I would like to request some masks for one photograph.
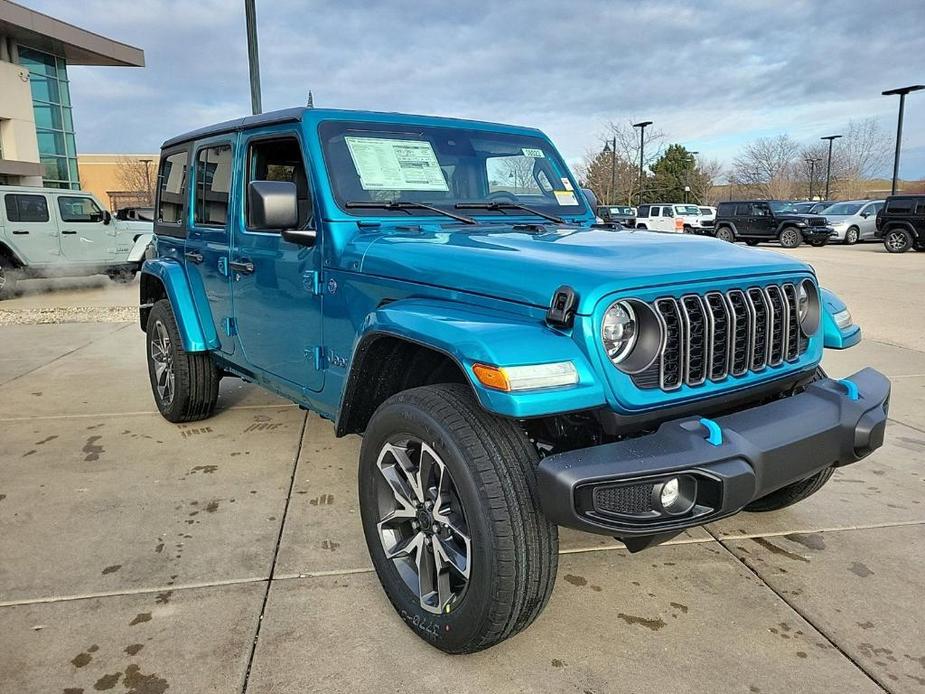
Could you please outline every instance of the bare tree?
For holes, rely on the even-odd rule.
[[[837,168],[840,185],[838,190],[844,198],[853,199],[863,195],[866,188],[866,181],[878,174],[889,160],[891,148],[890,136],[883,132],[874,118],[860,120],[850,120],[844,131],[844,137],[836,142],[836,151],[833,155],[833,168]]]
[[[120,193],[123,199],[131,197],[136,200],[135,204],[139,206],[153,206],[156,180],[156,162],[152,160],[144,160],[127,157],[120,157],[117,164],[116,176],[121,189]]]
[[[756,191],[758,195],[772,199],[787,199],[792,196],[796,174],[796,159],[800,149],[798,144],[787,134],[782,134],[775,137],[760,138],[746,145],[743,153],[734,159],[732,178],[739,186],[744,185]]]
[[[591,188],[602,202],[629,204],[635,204],[639,196],[639,150],[640,140],[639,131],[632,127],[632,121],[619,122],[611,120],[598,135],[599,148],[587,151],[582,162],[576,167],[579,177],[587,187]],[[649,127],[645,130],[644,169],[661,156],[665,138],[663,131]],[[645,172],[646,182],[650,177],[649,172]]]
[[[716,182],[722,174],[723,169],[718,160],[704,160],[698,160],[695,171],[689,182],[692,199],[702,204],[716,204],[719,192],[716,188]]]

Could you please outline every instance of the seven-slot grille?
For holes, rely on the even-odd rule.
[[[649,368],[631,378],[639,388],[660,388],[667,391],[679,388],[683,385],[698,386],[708,381],[720,381],[729,376],[740,376],[796,360],[808,348],[808,339],[799,328],[796,284],[786,283],[730,290],[725,292],[711,291],[701,295],[689,294],[679,297],[661,297],[651,303],[662,324],[665,338],[659,356]]]

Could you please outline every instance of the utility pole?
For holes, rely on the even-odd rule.
[[[614,136],[612,140],[611,161],[611,179],[610,194],[608,204],[612,205],[615,204],[616,196],[616,136]]]
[[[246,29],[248,50],[249,71],[252,112],[255,115],[262,113],[261,92],[258,49],[255,0],[245,0]]]
[[[639,171],[639,194],[638,203],[641,204],[643,195],[644,169],[644,131],[647,126],[652,124],[652,121],[645,121],[639,123],[633,124],[632,127],[640,129],[640,148]]]
[[[826,183],[824,200],[829,200],[832,153],[833,143],[834,140],[842,137],[842,135],[831,135],[820,138],[822,140],[828,140],[828,156],[826,174]]]
[[[881,95],[899,95],[900,99],[897,130],[893,172],[891,188],[891,196],[896,194],[899,170],[903,122],[904,116],[904,108],[905,98],[908,93],[925,89],[925,85],[912,85],[906,87],[883,91]]]
[[[815,158],[806,158],[805,161],[810,164],[809,192],[808,196],[810,200],[813,200],[813,188],[815,172],[815,167],[816,163],[821,160]]]

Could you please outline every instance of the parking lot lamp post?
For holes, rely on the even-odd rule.
[[[833,143],[834,140],[842,137],[842,135],[831,135],[820,138],[820,139],[829,141],[828,150],[828,154],[826,174],[825,200],[829,200],[830,188],[830,183],[831,167]]]
[[[250,84],[252,112],[255,115],[262,113],[261,93],[256,18],[255,0],[245,0],[245,12]]]
[[[684,198],[684,202],[688,204],[688,195],[690,191],[690,172],[688,172],[686,176],[686,184],[684,190],[685,194]],[[695,170],[696,170],[696,155],[699,154],[699,151],[689,151],[688,153],[690,157]]]
[[[815,158],[806,158],[805,161],[810,164],[809,192],[808,196],[810,200],[813,200],[813,188],[815,172],[815,167],[819,159]]]
[[[897,187],[900,157],[905,98],[908,93],[925,89],[925,85],[913,85],[905,87],[882,91],[882,95],[900,95],[896,141],[891,189],[891,195],[895,195]]]
[[[652,121],[644,121],[632,125],[632,127],[640,129],[640,148],[639,171],[639,203],[642,203],[644,173],[644,131],[647,126],[652,124]]]
[[[616,136],[614,136],[612,141],[611,158],[611,184],[610,189],[609,204],[613,205],[616,200]]]

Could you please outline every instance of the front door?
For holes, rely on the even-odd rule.
[[[113,259],[114,233],[110,224],[106,224],[104,212],[93,198],[83,195],[59,195],[55,198],[61,236],[61,249],[64,259],[69,262],[102,265],[109,263]]]
[[[231,290],[228,264],[230,257],[230,237],[229,224],[230,195],[234,181],[234,144],[228,136],[199,142],[193,153],[193,175],[189,184],[193,187],[193,212],[186,240],[184,259],[194,301],[201,316],[211,313],[222,351],[231,355],[235,348]]]
[[[60,240],[56,220],[50,213],[47,195],[40,194],[6,193],[4,197],[3,213],[5,217],[4,224],[9,243],[20,258],[26,265],[35,266],[60,262]]]
[[[312,248],[285,242],[278,232],[257,231],[249,228],[246,198],[247,185],[254,180],[290,181],[296,184],[299,203],[299,229],[311,228],[314,223],[312,194],[300,132],[290,126],[274,126],[248,132],[242,137],[243,171],[242,182],[235,183],[240,203],[233,216],[230,270],[234,309],[238,339],[249,367],[285,381],[291,389],[320,391],[324,381],[324,362],[322,346],[321,253],[322,235]]]

